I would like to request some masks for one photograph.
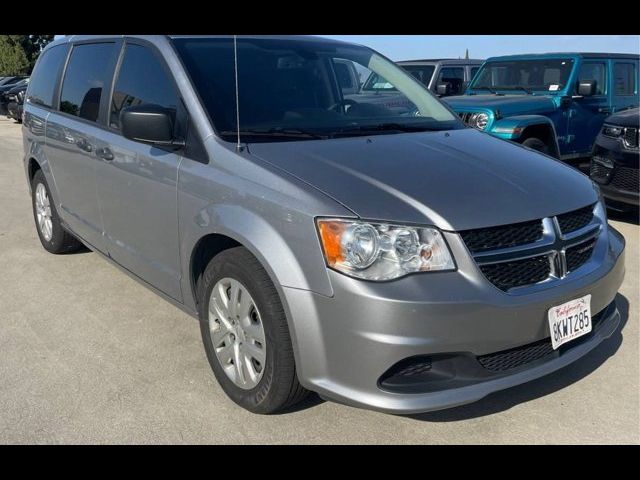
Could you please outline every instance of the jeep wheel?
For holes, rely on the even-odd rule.
[[[547,144],[546,144],[540,139],[534,137],[530,137],[523,141],[522,145],[532,149],[548,155],[550,150]]]

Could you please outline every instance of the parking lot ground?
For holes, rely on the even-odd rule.
[[[0,119],[0,443],[182,443],[233,444],[256,443],[395,443],[429,444],[470,443],[640,443],[639,330],[639,225],[632,217],[618,217],[610,221],[627,239],[627,275],[619,295],[623,327],[597,349],[569,367],[541,379],[490,396],[474,404],[443,411],[411,416],[393,416],[322,401],[314,396],[292,412],[273,416],[259,416],[246,412],[227,399],[211,373],[202,348],[197,321],[172,306],[91,252],[59,256],[48,254],[38,242],[22,165],[22,143],[20,125]]]

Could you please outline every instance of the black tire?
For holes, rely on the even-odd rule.
[[[47,183],[44,175],[41,170],[37,170],[32,180],[32,209],[37,232],[41,243],[45,250],[54,254],[61,254],[73,252],[82,248],[83,244],[77,240],[74,236],[64,229],[61,223]],[[50,203],[52,230],[51,238],[48,241],[41,230],[37,219],[36,202],[36,191],[38,184],[42,184],[46,190]]]
[[[522,145],[532,149],[548,155],[550,151],[549,146],[539,139],[534,137],[526,138],[522,143]]]
[[[237,247],[222,252],[212,259],[198,283],[199,313],[202,338],[207,358],[216,378],[224,391],[234,402],[253,413],[264,414],[275,413],[303,400],[309,392],[300,385],[297,376],[293,350],[285,313],[279,296],[267,273],[257,259],[245,247]],[[215,353],[209,327],[209,302],[214,285],[222,278],[231,278],[240,282],[248,291],[260,312],[266,340],[266,359],[262,377],[255,387],[247,390],[239,387],[226,375]]]

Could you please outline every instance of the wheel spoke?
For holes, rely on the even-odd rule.
[[[233,349],[234,359],[234,363],[236,367],[237,378],[240,383],[244,385],[246,382],[246,380],[242,358],[242,354],[240,350],[239,346],[236,345]]]
[[[265,361],[265,353],[264,349],[254,344],[249,342],[245,342],[242,346],[245,353],[249,358],[252,358],[262,365],[264,365]]]
[[[252,322],[244,328],[245,332],[247,338],[258,342],[264,346],[265,342],[264,330],[261,323],[254,323]]]
[[[230,345],[233,343],[229,337],[230,333],[226,326],[223,322],[218,323],[210,320],[211,332],[211,337],[214,347],[219,348],[224,342],[226,345]]]
[[[246,354],[243,357],[244,364],[247,372],[250,378],[253,383],[257,383],[257,381],[260,375],[260,372],[256,371],[256,370],[250,356]]]
[[[229,312],[232,317],[236,317],[239,315],[238,310],[238,306],[240,299],[240,297],[242,290],[239,283],[235,281],[232,281],[231,284],[229,299]]]
[[[233,344],[227,344],[224,346],[216,349],[216,354],[222,365],[224,367],[230,363],[230,361],[234,359],[234,352],[235,348],[234,348]]]

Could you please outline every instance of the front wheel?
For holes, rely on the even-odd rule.
[[[208,265],[198,285],[199,311],[202,338],[208,360],[216,378],[227,395],[235,402],[251,412],[263,414],[275,413],[302,400],[308,393],[298,382],[293,351],[286,318],[279,296],[267,273],[257,259],[242,246],[221,252]]]
[[[530,137],[523,141],[522,145],[532,149],[548,155],[550,150],[547,144],[546,144],[540,139],[534,137]]]

